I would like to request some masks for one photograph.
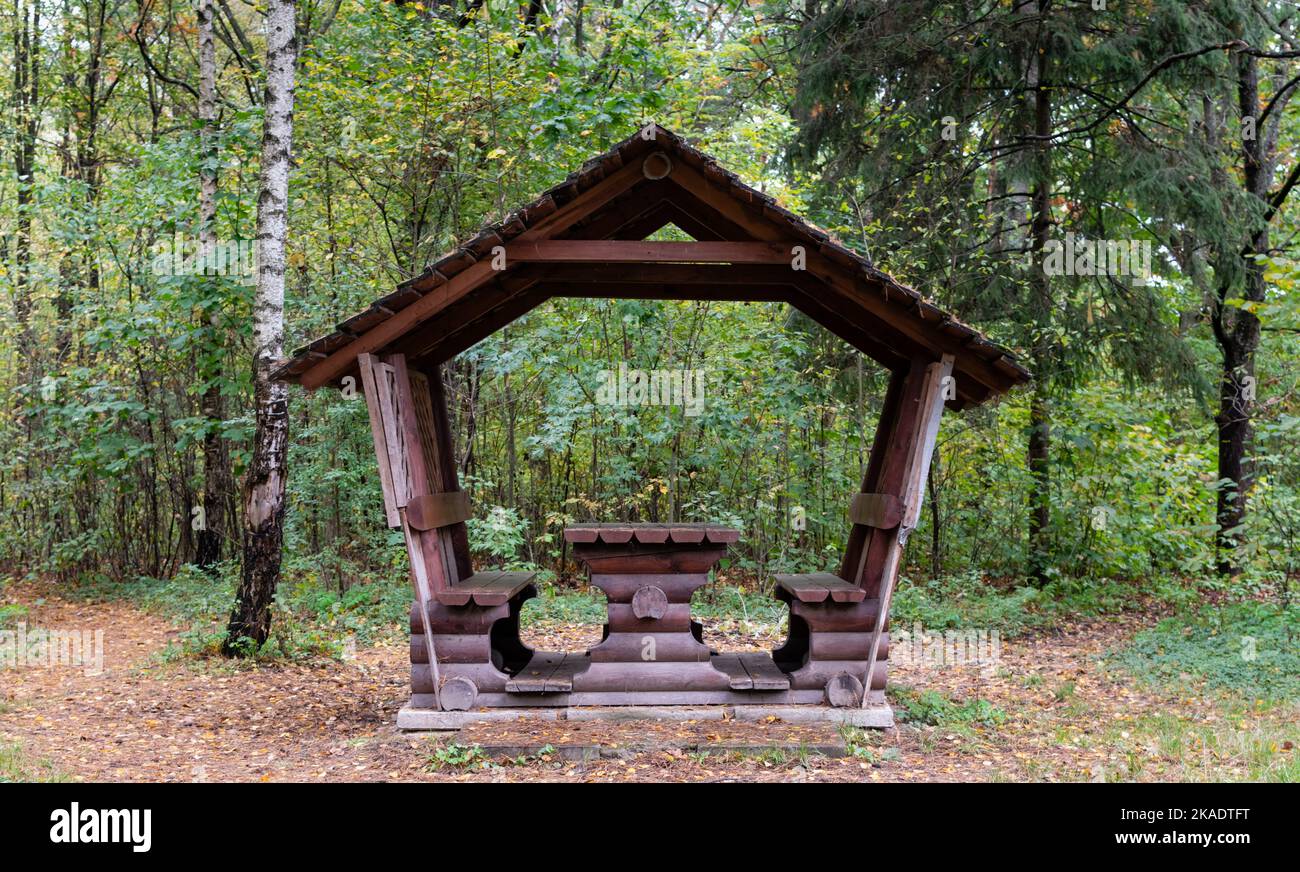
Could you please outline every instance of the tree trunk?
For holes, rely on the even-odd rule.
[[[1236,548],[1242,543],[1239,528],[1246,518],[1248,497],[1254,481],[1249,459],[1253,438],[1254,372],[1256,351],[1260,343],[1261,325],[1255,313],[1225,304],[1234,283],[1229,279],[1222,281],[1212,311],[1212,327],[1222,355],[1219,411],[1216,417],[1219,485],[1215,515],[1218,528],[1216,537],[1217,569],[1222,576],[1237,574]],[[1264,267],[1253,258],[1255,253],[1269,250],[1269,220],[1274,210],[1266,208],[1265,217],[1254,226],[1243,250],[1225,252],[1226,257],[1240,257],[1240,262],[1222,271],[1226,276],[1241,275],[1242,296],[1246,301],[1263,302],[1265,294]],[[1275,157],[1263,146],[1264,132],[1242,123],[1243,186],[1247,193],[1268,204]],[[1260,103],[1257,58],[1244,53],[1238,57],[1238,105],[1243,120],[1256,117]]]
[[[288,386],[270,379],[272,367],[283,355],[283,326],[290,157],[295,66],[297,51],[295,0],[269,0],[266,22],[267,55],[263,134],[257,217],[257,279],[254,303],[254,335],[253,364],[256,428],[250,465],[245,484],[245,541],[241,582],[230,621],[224,651],[228,656],[249,652],[245,638],[260,646],[270,635],[271,611],[281,569],[288,423]]]
[[[1050,327],[1053,315],[1051,280],[1046,271],[1042,256],[1052,230],[1051,203],[1051,179],[1052,157],[1049,137],[1052,131],[1050,84],[1047,80],[1048,55],[1045,25],[1040,22],[1030,61],[1029,86],[1034,89],[1035,179],[1031,201],[1031,245],[1038,267],[1033,271],[1031,311],[1035,313],[1037,331],[1032,352],[1035,380],[1030,410],[1027,458],[1031,479],[1029,502],[1029,575],[1040,586],[1047,582],[1051,559],[1050,538],[1050,454],[1051,432],[1049,393],[1052,375],[1053,348]],[[1046,4],[1040,0],[1039,15],[1045,14]]]
[[[21,345],[19,352],[29,377],[37,370],[33,365],[35,350],[30,323],[32,304],[29,287],[35,178],[35,149],[39,124],[40,18],[39,2],[34,2],[29,6],[19,2],[16,11],[13,36],[14,165],[16,181],[15,206],[17,231],[13,247],[13,305]]]
[[[199,311],[198,335],[211,337],[211,341],[202,343],[200,377],[206,384],[199,407],[205,423],[203,443],[204,477],[202,523],[197,535],[196,564],[210,571],[220,559],[227,534],[226,502],[233,487],[228,451],[221,432],[224,419],[224,403],[221,388],[221,351],[219,311],[205,307]],[[216,199],[218,189],[216,131],[216,68],[212,0],[200,0],[197,13],[199,56],[199,113],[202,124],[201,141],[199,246],[204,267],[202,281],[208,277],[215,260],[216,228]]]

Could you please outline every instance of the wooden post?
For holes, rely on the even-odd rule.
[[[439,553],[434,550],[429,531],[416,531],[407,523],[406,508],[412,497],[429,493],[429,481],[411,395],[410,384],[404,357],[392,354],[382,363],[372,355],[364,354],[358,357],[381,477],[385,492],[385,507],[396,513],[407,546],[412,582],[429,662],[435,701],[441,709],[439,690],[440,679],[432,629],[429,624],[428,607],[435,591],[445,588],[446,582]]]
[[[429,423],[431,438],[427,447],[435,488],[446,493],[460,492],[454,444],[455,440],[451,428],[440,363],[429,363],[413,378],[413,390],[423,387],[428,399]],[[469,550],[468,533],[463,521],[440,530],[444,550],[449,557],[449,567],[458,579],[465,579],[473,573]],[[423,407],[417,395],[417,411]]]
[[[860,493],[869,494],[878,492],[883,463],[887,447],[890,443],[894,425],[897,419],[902,395],[908,374],[907,369],[892,372],[889,382],[874,436]],[[861,585],[861,559],[869,538],[871,528],[855,523],[850,531],[839,576],[847,581]]]
[[[900,496],[903,508],[902,520],[895,531],[874,530],[872,539],[888,537],[883,561],[878,572],[879,605],[870,643],[863,684],[862,707],[867,707],[871,694],[871,678],[878,655],[882,632],[887,621],[904,545],[918,521],[930,465],[945,400],[946,379],[951,376],[954,360],[953,355],[944,355],[941,360],[922,367],[915,363],[908,379],[919,388],[915,409],[904,409],[905,414],[899,422],[907,421],[907,427],[896,430],[892,439],[891,454],[895,448],[905,460],[901,465],[904,474]],[[909,399],[905,390],[905,405]]]

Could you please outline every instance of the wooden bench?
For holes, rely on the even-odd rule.
[[[531,584],[537,573],[533,572],[516,572],[488,571],[473,574],[457,582],[449,588],[435,592],[436,600],[446,606],[465,606],[472,602],[477,605],[487,607],[505,604]]]
[[[776,576],[776,583],[789,594],[792,599],[806,603],[820,603],[829,600],[838,603],[859,603],[864,601],[866,593],[862,587],[831,573],[810,573],[806,574],[785,574]],[[898,498],[892,495],[876,493],[857,493],[853,498],[848,512],[852,524],[887,530],[896,528],[902,520],[902,505]]]
[[[847,603],[857,603],[865,600],[866,592],[857,586],[846,581],[831,573],[812,573],[810,574],[784,574],[776,576],[776,583],[792,597],[800,602],[815,603],[824,602],[829,598],[832,602]]]

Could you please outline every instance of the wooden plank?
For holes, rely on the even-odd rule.
[[[393,368],[383,362],[373,365],[376,393],[384,434],[386,455],[388,459],[395,504],[398,509],[404,508],[409,499],[410,487],[404,442],[404,431],[400,424],[398,413],[398,404],[394,391]]]
[[[670,543],[696,545],[706,542],[717,544],[733,543],[739,540],[739,530],[715,524],[598,523],[594,524],[576,524],[566,527],[563,534],[567,542],[578,544],[588,544],[600,542],[607,544],[624,544],[632,542],[654,545]]]
[[[656,524],[638,525],[635,534],[636,540],[643,543],[652,544],[662,544],[668,542],[670,530],[666,525]]]
[[[430,493],[442,491],[441,478],[438,468],[438,454],[434,429],[433,414],[428,381],[424,374],[408,367],[407,371],[414,414],[416,419],[421,455],[424,459]]]
[[[684,544],[698,544],[704,542],[707,532],[703,525],[690,525],[674,524],[669,526],[670,539],[673,543]]]
[[[792,272],[787,265],[772,265],[657,262],[638,264],[635,269],[629,269],[626,265],[593,263],[577,264],[554,264],[531,269],[544,270],[544,281],[556,283],[582,285],[654,283],[703,286],[756,285],[783,285],[792,281]]]
[[[705,525],[705,536],[707,541],[712,543],[725,544],[735,543],[739,541],[740,531],[724,526],[723,525]]]
[[[584,654],[571,652],[565,654],[556,668],[546,679],[544,693],[567,693],[572,691],[574,676],[588,667],[590,662]]]
[[[694,241],[690,242],[613,240],[546,240],[534,242],[516,242],[506,246],[507,264],[512,260],[519,263],[710,263],[791,265],[795,242],[731,241]]]
[[[428,291],[421,299],[371,328],[356,339],[302,373],[300,382],[305,388],[314,389],[332,381],[346,372],[359,354],[378,351],[465,296],[482,284],[500,276],[500,271],[493,269],[490,258],[475,263],[435,287],[416,289]],[[643,178],[639,164],[635,162],[614,173],[517,237],[516,241],[524,242],[541,239],[560,232],[586,216]]]
[[[865,598],[865,590],[830,573],[811,573],[809,574],[780,574],[775,577],[777,584],[800,602],[813,603],[824,602],[829,599],[833,602],[847,603],[852,602],[862,602]]]
[[[645,179],[640,166],[640,160],[634,160],[608,176],[592,187],[536,223],[518,237],[517,241],[524,242],[554,237],[593,214],[614,199]]]
[[[490,571],[475,574],[461,581],[457,585],[438,592],[437,597],[442,604],[452,606],[463,606],[471,603],[477,590],[477,585],[485,585],[503,573],[499,571]]]
[[[928,370],[931,361],[917,360],[909,370],[899,395],[898,408],[887,437],[879,446],[881,457],[879,461],[878,479],[871,491],[895,495],[902,499],[910,464],[911,454],[918,436],[918,423],[927,388]],[[878,597],[884,564],[889,550],[897,538],[894,533],[872,528],[853,528],[867,530],[865,542],[860,551],[858,563],[844,577],[852,580],[864,589],[869,597]],[[873,446],[873,464],[877,447]]]
[[[584,525],[566,527],[563,532],[564,541],[571,543],[593,543],[597,541],[599,537],[599,530],[592,525]]]
[[[536,572],[520,571],[514,572],[502,572],[494,579],[486,584],[480,585],[474,595],[475,604],[486,607],[505,604],[532,582],[536,576]]]
[[[852,523],[886,530],[896,528],[902,520],[903,513],[901,501],[893,495],[876,493],[858,493],[852,498],[849,514]]]
[[[361,376],[362,388],[367,407],[373,442],[379,473],[388,525],[392,528],[401,527],[401,521],[395,496],[382,412],[380,408],[378,396],[379,389],[375,367],[380,363],[373,355],[365,354],[358,358]]]
[[[762,285],[740,284],[699,285],[641,282],[568,283],[543,281],[534,286],[537,292],[556,297],[594,299],[643,299],[734,302],[789,302],[797,294],[793,286],[770,283]]]
[[[635,535],[635,530],[633,526],[629,525],[602,525],[599,531],[599,540],[609,544],[624,544],[632,541]]]
[[[437,592],[438,601],[447,606],[465,606],[471,602],[484,607],[503,605],[529,585],[537,574],[533,572],[486,571],[474,574],[447,589]]]
[[[401,426],[397,428],[402,437],[402,445],[407,468],[407,479],[411,493],[409,498],[430,493],[430,473],[423,446],[425,441],[421,438],[410,378],[404,355],[387,355],[385,362],[392,370],[397,415]],[[437,531],[419,531],[412,526],[404,506],[404,528],[408,533],[408,549],[414,569],[422,567],[431,592],[445,591],[456,581],[457,575]]]
[[[777,281],[792,281],[784,300],[848,343],[891,370],[906,364],[922,347],[900,348],[886,344],[876,337],[893,332],[876,319],[852,307],[828,305],[825,300],[836,296],[835,291],[806,273],[771,267],[732,266],[712,269],[734,274],[721,280],[732,281],[740,279],[743,271],[764,270],[763,274],[748,277],[743,291],[737,294],[721,293],[717,298],[729,298],[749,292],[755,299],[759,299],[761,286]],[[708,238],[725,238],[733,241],[754,239],[754,234],[733,223],[711,206],[680,188],[671,188],[670,201],[680,204],[677,208],[691,211],[709,230]],[[691,228],[679,222],[679,226],[691,233]],[[642,265],[637,272],[645,272],[647,267]],[[674,266],[659,264],[659,268]]]
[[[526,665],[506,682],[505,688],[507,693],[544,693],[547,689],[547,681],[568,657],[566,653],[536,652]]]
[[[512,297],[482,317],[470,323],[454,329],[448,335],[420,355],[438,363],[443,363],[471,347],[550,299],[547,293],[535,291],[531,288]]]
[[[586,218],[570,227],[563,235],[567,238],[599,239],[618,238],[624,239],[643,238],[625,235],[625,229],[646,220],[648,216],[663,212],[668,185],[660,180],[641,180]]]
[[[881,578],[879,619],[874,624],[868,659],[863,674],[863,687],[874,689],[872,682],[883,629],[887,621],[901,558],[902,549],[919,516],[931,459],[944,406],[943,380],[952,373],[954,362],[952,355],[945,355],[941,361],[929,365],[925,371],[925,389],[913,439],[909,448],[909,462],[902,500],[904,508],[903,520],[888,554]],[[862,706],[868,706],[870,694],[864,692]]]
[[[746,690],[752,690],[754,686],[752,677],[741,662],[740,655],[732,653],[722,653],[712,657],[711,661],[714,667],[728,675],[730,680],[730,688],[737,691]]]
[[[458,523],[462,523],[472,516],[468,494],[462,491],[420,495],[413,498],[407,504],[407,515],[408,521],[414,529],[422,531],[432,530]]]
[[[894,372],[890,378],[874,434],[861,488],[861,492],[873,492],[877,490],[889,439],[897,419],[908,373],[905,369]],[[863,552],[868,542],[869,529],[855,524],[850,530],[839,575],[861,586],[863,582],[861,575]]]
[[[443,310],[392,344],[392,351],[416,357],[421,356],[438,345],[458,341],[453,338],[459,330],[473,330],[473,325],[488,317],[499,307],[505,304],[537,282],[543,267],[524,267],[520,266],[508,273],[502,273],[497,280],[484,283],[471,294]]]
[[[317,363],[303,373],[299,382],[306,388],[313,389],[332,381],[347,371],[355,357],[362,353],[379,351],[420,324],[432,317],[482,284],[499,276],[499,271],[493,269],[490,260],[483,260],[456,274],[411,305],[376,325],[355,340]]]
[[[428,372],[424,373],[432,416],[434,436],[435,485],[443,492],[457,492],[461,490],[458,478],[456,456],[445,394],[441,366],[433,363]],[[443,537],[452,559],[455,578],[464,578],[473,574],[467,528],[462,522],[445,530]]]
[[[937,334],[904,308],[887,301],[879,289],[868,289],[866,278],[857,276],[855,268],[838,265],[806,243],[806,271],[842,293],[856,305],[872,313],[895,336],[900,336],[931,350],[935,357],[945,354],[960,355],[963,375],[973,378],[1000,392],[1007,390],[1017,383],[988,362],[966,350],[962,339]],[[755,212],[726,192],[714,186],[702,175],[688,166],[678,166],[670,176],[670,180],[718,211],[751,234],[752,238],[769,241],[785,240],[789,233],[777,223]]]
[[[759,691],[786,690],[790,689],[790,681],[788,676],[778,668],[768,654],[760,652],[748,652],[740,655],[739,660],[751,677],[753,689]]]
[[[413,496],[428,494],[432,491],[426,453],[424,449],[426,441],[422,435],[410,376],[404,354],[386,355],[385,362],[391,369],[395,402],[395,413],[407,475],[408,488],[407,502]]]

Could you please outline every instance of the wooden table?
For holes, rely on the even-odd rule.
[[[701,625],[690,617],[691,594],[708,581],[708,574],[726,553],[727,546],[739,540],[738,530],[712,524],[580,524],[565,528],[565,540],[572,545],[574,557],[590,570],[592,585],[606,593],[608,619],[603,640],[589,651],[590,667],[574,675],[574,692],[627,693],[629,702],[646,693],[660,693],[687,692],[691,693],[789,689],[789,681],[766,655],[717,655],[703,643]]]

